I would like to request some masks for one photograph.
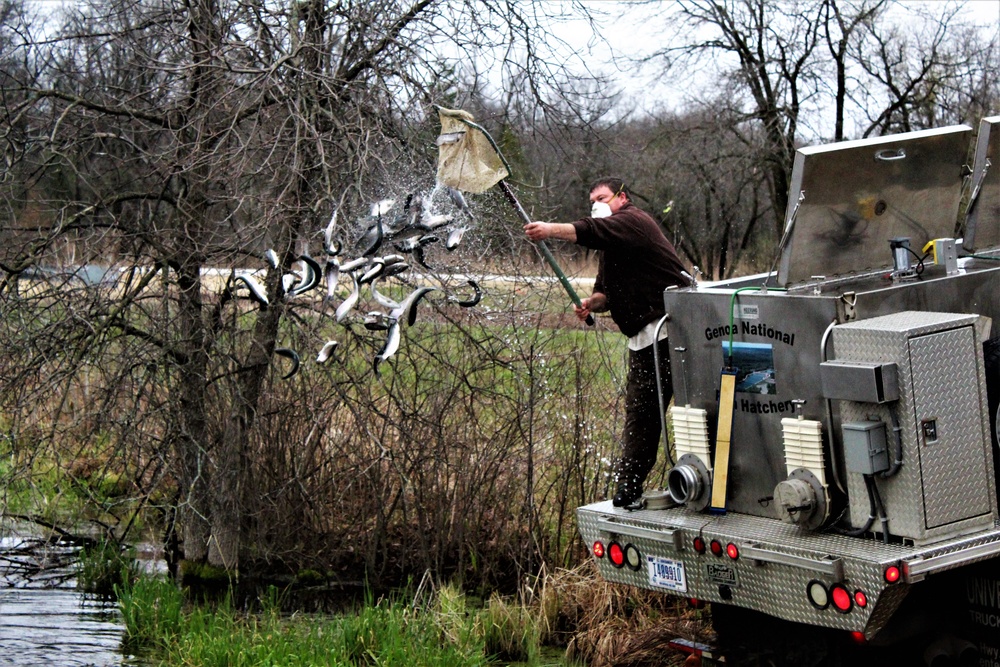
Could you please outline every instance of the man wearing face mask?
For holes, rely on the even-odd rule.
[[[576,316],[583,321],[592,313],[609,311],[614,322],[628,339],[629,363],[626,392],[626,416],[623,437],[623,451],[615,472],[617,487],[612,503],[619,507],[632,505],[641,498],[644,481],[656,461],[661,429],[656,383],[653,344],[657,345],[660,358],[662,387],[666,405],[673,393],[669,364],[669,346],[662,328],[659,341],[654,341],[656,324],[664,314],[663,291],[670,286],[686,286],[690,284],[675,250],[653,218],[633,205],[628,188],[620,178],[603,178],[590,187],[591,216],[569,223],[532,222],[524,226],[525,233],[533,242],[552,238],[569,241],[599,251],[599,267],[592,295],[575,308]]]

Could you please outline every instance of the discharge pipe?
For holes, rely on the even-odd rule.
[[[672,500],[681,504],[685,504],[700,497],[705,488],[701,477],[694,467],[689,465],[683,465],[672,467],[668,473],[667,482],[668,492]]]

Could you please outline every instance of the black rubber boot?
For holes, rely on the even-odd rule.
[[[618,507],[627,507],[632,505],[638,501],[642,496],[642,489],[640,484],[634,480],[629,480],[619,484],[618,488],[612,500],[613,506]]]

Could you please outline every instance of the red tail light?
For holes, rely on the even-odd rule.
[[[831,601],[835,609],[842,613],[846,613],[850,612],[853,606],[852,596],[842,584],[837,584],[831,587],[830,592]]]
[[[603,543],[599,541],[594,541],[592,548],[592,552],[595,557],[599,559],[604,557],[605,553],[605,548]]]
[[[695,537],[692,544],[695,551],[699,554],[704,554],[706,551],[706,544],[703,538],[699,536],[700,537]]]
[[[729,543],[726,547],[726,552],[729,558],[736,561],[739,557],[739,550],[737,546],[733,543]]]
[[[712,540],[710,544],[710,549],[713,555],[717,556],[721,556],[723,552],[723,548],[721,543],[717,540]]]
[[[616,542],[610,542],[607,549],[608,556],[614,566],[620,568],[624,565],[625,557],[622,547]]]
[[[884,574],[884,578],[886,582],[891,584],[900,581],[901,577],[901,571],[899,567],[895,565],[891,565],[885,569]]]
[[[857,631],[851,631],[850,635],[853,641],[857,644],[865,644],[867,641],[864,636],[863,632]]]
[[[860,608],[863,608],[867,606],[867,597],[865,593],[861,590],[856,590],[854,593],[854,604]]]

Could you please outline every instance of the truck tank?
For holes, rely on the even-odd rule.
[[[712,603],[719,634],[766,619],[801,631],[815,646],[814,630],[851,638],[851,646],[905,648],[930,664],[1000,655],[1000,530],[997,501],[997,339],[1000,306],[1000,176],[989,167],[996,159],[1000,116],[980,122],[973,167],[964,166],[974,137],[972,127],[959,126],[800,149],[795,158],[784,234],[774,272],[664,292],[675,393],[671,414],[673,459],[665,491],[651,490],[634,508],[615,508],[607,501],[578,508],[579,529],[604,578]]]

